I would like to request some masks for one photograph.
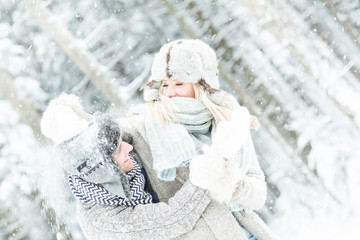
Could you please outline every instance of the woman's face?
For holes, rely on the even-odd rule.
[[[133,146],[130,144],[126,142],[120,140],[121,142],[118,149],[114,155],[113,156],[115,160],[122,170],[126,173],[130,171],[134,168],[133,162],[131,160],[129,156],[129,152],[133,150]]]
[[[195,98],[195,94],[194,87],[192,83],[187,83],[177,80],[167,79],[169,80],[164,80],[162,83],[162,89],[163,87],[162,94],[170,98],[175,97],[184,97]]]

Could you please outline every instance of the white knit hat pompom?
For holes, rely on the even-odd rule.
[[[43,114],[41,121],[41,130],[43,134],[47,137],[51,139],[57,144],[67,140],[79,134],[88,127],[88,122],[91,118],[91,115],[85,112],[82,107],[79,98],[74,95],[62,94],[57,98],[50,102],[48,107]]]

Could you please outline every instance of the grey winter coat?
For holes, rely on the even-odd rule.
[[[135,116],[131,118],[118,120],[123,133],[123,140],[132,144],[138,156],[137,160],[146,170],[148,177],[148,181],[152,188],[158,195],[161,202],[156,204],[139,205],[133,208],[112,207],[99,205],[89,206],[78,204],[77,213],[82,230],[88,239],[102,239],[106,240],[125,239],[191,239],[195,240],[204,239],[209,240],[213,239],[230,240],[235,239],[246,240],[247,238],[239,223],[260,240],[267,240],[278,239],[264,222],[252,210],[235,212],[230,212],[226,205],[212,200],[207,192],[189,182],[189,167],[178,168],[176,179],[170,182],[160,180],[153,168],[151,153],[147,140],[142,116]],[[237,185],[236,191],[233,195],[235,201],[241,203],[245,208],[257,210],[263,206],[266,195],[264,176],[255,157],[250,164],[244,178]]]

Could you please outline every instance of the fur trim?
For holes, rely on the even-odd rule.
[[[159,89],[156,89],[144,88],[144,93],[143,98],[144,96],[144,101],[149,102],[155,100],[159,100]]]
[[[144,94],[143,96],[145,101],[148,102],[155,100],[159,100],[159,90],[161,86],[162,83],[153,80],[147,83],[144,88]]]
[[[236,183],[240,181],[240,179],[244,177],[244,175],[238,167],[233,161],[226,160],[218,155],[214,153],[212,154],[207,154],[198,156],[194,158],[190,161],[190,174],[189,178],[193,184],[205,189],[209,190],[211,197],[215,200],[219,202],[226,203],[230,203],[234,192],[236,188]]]
[[[186,39],[182,39],[180,40],[173,41],[164,45],[155,56],[152,67],[150,81],[160,82],[167,79],[177,79],[185,82],[196,83],[202,79],[213,88],[217,89],[219,88],[218,69],[218,64],[215,52],[205,43],[200,40]]]
[[[58,144],[75,136],[87,128],[88,124],[88,120],[91,118],[89,114],[84,111],[81,105],[79,98],[74,95],[70,95],[63,93],[59,97],[55,99],[50,102],[48,107],[43,114],[41,121],[41,130],[43,134],[47,137],[51,139],[57,144]]]

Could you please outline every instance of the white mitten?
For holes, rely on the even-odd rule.
[[[233,112],[231,121],[222,121],[217,125],[215,134],[213,135],[212,150],[230,160],[240,148],[240,147],[244,145],[248,139],[250,127],[250,115],[246,107],[241,107]]]
[[[237,184],[244,175],[235,163],[232,161],[227,160],[220,156],[216,154],[210,149],[204,154],[193,158],[190,162],[190,174],[189,178],[193,184],[205,189],[209,190],[211,197],[215,200],[219,202],[229,203],[231,200]]]

